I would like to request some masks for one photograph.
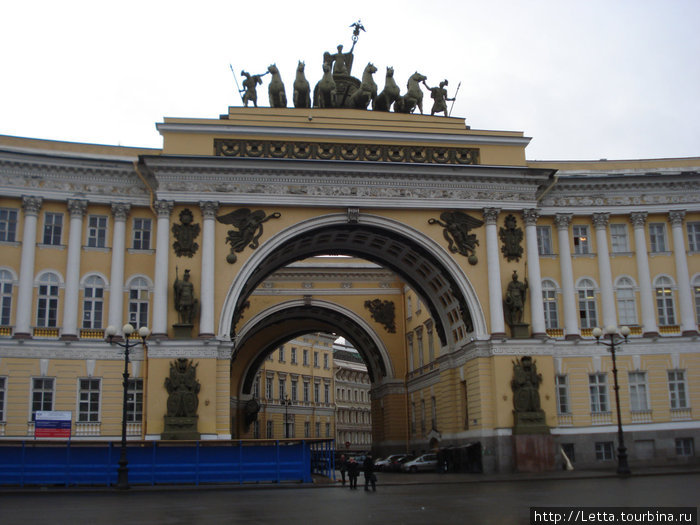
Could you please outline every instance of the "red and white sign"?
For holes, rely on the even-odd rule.
[[[71,438],[71,421],[72,413],[69,411],[37,411],[35,415],[35,425],[34,438]]]

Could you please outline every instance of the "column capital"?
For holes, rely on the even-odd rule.
[[[117,220],[125,221],[129,214],[131,205],[127,203],[112,203],[111,210],[114,217]]]
[[[559,213],[555,215],[554,221],[556,226],[558,230],[567,229],[569,226],[573,217],[573,213]]]
[[[220,205],[220,203],[216,201],[200,201],[199,203],[204,219],[214,219]]]
[[[27,215],[37,215],[41,207],[43,199],[41,197],[29,196],[22,196],[22,208],[26,216]]]
[[[670,211],[668,216],[672,226],[681,226],[686,214],[686,210],[673,210],[675,211]]]
[[[85,214],[88,204],[87,200],[79,199],[68,199],[67,203],[68,207],[71,217],[81,218]]]
[[[526,209],[522,211],[523,220],[526,226],[535,226],[538,219],[540,215],[540,210],[532,208],[534,209]]]
[[[173,201],[158,200],[153,203],[153,206],[157,214],[158,218],[169,218],[172,212],[173,206]]]
[[[635,228],[644,226],[647,218],[648,214],[647,212],[631,212],[630,215],[630,221]]]
[[[501,210],[500,208],[484,208],[483,211],[484,220],[487,225],[492,224],[490,225],[496,224],[496,222]]]
[[[609,222],[610,213],[593,213],[593,222],[595,229],[606,228]]]

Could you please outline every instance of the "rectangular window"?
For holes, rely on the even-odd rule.
[[[328,383],[324,383],[324,402],[327,404],[331,403],[330,402],[330,386]]]
[[[314,367],[317,368],[319,367],[319,354],[316,350],[314,353]]]
[[[612,253],[624,253],[629,252],[629,244],[627,232],[627,226],[624,224],[610,224],[611,248]]]
[[[595,444],[596,460],[601,461],[608,461],[614,459],[614,446],[613,442],[596,442]]]
[[[253,386],[253,390],[252,394],[254,399],[260,399],[260,376],[256,376]]]
[[[34,378],[32,381],[32,421],[35,421],[35,413],[38,411],[49,411],[53,410],[54,384],[54,378]]]
[[[416,434],[416,407],[415,402],[411,402],[411,434],[414,435]]]
[[[676,454],[679,456],[691,457],[694,456],[694,442],[693,438],[676,438],[675,441],[676,450]]]
[[[79,395],[78,418],[78,422],[99,422],[100,394],[100,379],[79,379]]]
[[[544,286],[544,283],[542,289],[545,320],[546,329],[554,329],[559,327],[558,316],[558,308],[556,290],[553,285]]]
[[[133,249],[138,250],[149,250],[150,248],[151,233],[152,229],[151,225],[152,223],[151,219],[139,218],[135,218],[133,222]]]
[[[269,440],[270,439],[274,438],[274,422],[272,421],[267,421],[266,426],[266,436]]]
[[[571,463],[575,463],[575,447],[574,443],[562,443],[561,446],[564,453],[568,458]]]
[[[326,352],[323,356],[324,365],[324,369],[329,369],[329,356]]]
[[[650,252],[655,253],[666,252],[667,250],[665,232],[665,224],[661,223],[649,223],[650,248]]]
[[[7,379],[6,377],[0,377],[0,422],[5,421],[5,398]]]
[[[326,431],[324,436],[328,438],[331,437],[331,424],[328,422],[326,422],[325,425],[325,429]]]
[[[0,241],[5,242],[12,242],[16,241],[17,224],[18,216],[18,210],[11,208],[0,208]]]
[[[432,429],[437,429],[437,410],[436,399],[433,395],[433,397],[431,397],[431,421]]]
[[[579,300],[579,308],[580,324],[581,328],[593,328],[597,326],[597,314],[595,298],[595,292],[591,289],[586,289],[582,290],[578,290]]]
[[[107,226],[107,216],[90,215],[88,219],[87,246],[90,247],[104,248],[106,246]]]
[[[141,288],[133,288],[129,290],[129,322],[135,327],[148,326],[148,309],[149,305],[148,300],[148,290]]]
[[[303,380],[303,401],[307,403],[309,402],[309,381],[305,380],[304,382]]]
[[[537,226],[536,229],[537,233],[538,251],[538,255],[550,255],[553,253],[552,246],[551,226]]]
[[[584,225],[573,225],[574,251],[575,254],[589,254],[589,243],[588,226]]]
[[[302,353],[303,357],[303,366],[308,366],[309,364],[308,354],[308,350],[306,349],[304,349]]]
[[[285,361],[285,355],[284,346],[280,346],[278,350],[278,354],[279,362],[284,363]]]
[[[570,409],[568,399],[568,379],[566,375],[556,375],[555,380],[557,400],[557,409],[559,414],[566,414],[570,413]]]
[[[310,423],[311,422],[308,421],[304,422],[304,437],[306,438],[310,438],[311,436]]]
[[[292,347],[291,350],[290,361],[291,359],[291,364],[297,364],[297,349],[294,347]]]
[[[631,411],[646,411],[650,408],[648,406],[647,391],[646,372],[629,372],[630,405]]]
[[[45,215],[44,227],[43,244],[48,245],[61,245],[62,224],[63,214],[48,212]]]
[[[316,422],[315,425],[315,429],[316,437],[321,437],[321,424],[320,422]]]
[[[315,403],[319,403],[321,402],[320,395],[320,383],[315,381],[314,386],[314,401]]]
[[[83,319],[82,328],[89,329],[97,329],[102,327],[103,310],[104,288],[100,287],[86,287],[84,290],[83,315]]]
[[[281,377],[278,381],[278,389],[279,397],[280,401],[284,399],[286,395],[285,390],[285,379]]]
[[[685,376],[685,370],[670,370],[668,373],[668,382],[670,401],[670,409],[686,409],[689,407],[687,397],[687,392]]]
[[[296,403],[297,399],[298,389],[298,381],[292,378],[291,383],[291,400]]]
[[[12,301],[12,291],[13,287],[12,276],[8,271],[2,270],[0,273],[0,326],[9,326],[11,323]]]
[[[38,289],[37,306],[37,327],[48,328],[57,327],[58,301],[58,286],[53,284],[41,284]]]
[[[129,378],[127,389],[127,421],[133,423],[141,423],[143,415],[143,378]]]
[[[694,252],[700,252],[700,222],[688,222],[687,225],[687,230],[689,251]]]
[[[273,398],[273,378],[271,377],[267,377],[266,380],[266,399],[268,400],[272,400]]]
[[[589,374],[590,407],[592,413],[601,413],[609,411],[608,405],[607,382],[607,373],[597,373],[595,374]]]
[[[665,286],[664,283],[659,283],[655,290],[656,294],[656,299],[658,322],[660,326],[670,326],[675,325],[675,313],[673,291],[669,286]]]

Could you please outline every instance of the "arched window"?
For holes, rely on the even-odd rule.
[[[547,329],[554,329],[559,327],[558,314],[558,309],[556,285],[552,280],[544,280],[542,283],[542,293],[544,309],[545,323]]]
[[[37,314],[36,326],[40,328],[57,328],[58,303],[60,278],[55,273],[47,272],[39,278],[38,285]]]
[[[132,280],[129,286],[129,323],[133,325],[136,329],[148,325],[149,291],[148,283],[144,277],[137,277]]]
[[[616,291],[618,317],[620,326],[629,325],[634,325],[638,324],[636,306],[634,283],[630,277],[622,277],[617,280]]]
[[[7,270],[0,270],[0,326],[10,326],[11,322],[12,300],[13,281],[14,281],[12,273]]]
[[[658,320],[659,326],[668,326],[677,324],[676,323],[674,303],[673,284],[672,280],[666,276],[659,276],[655,282],[655,291]]]
[[[97,329],[102,328],[103,312],[103,306],[105,282],[102,278],[96,275],[91,275],[85,279],[84,286],[83,317],[82,328],[87,329]]]
[[[584,278],[579,281],[578,288],[579,309],[580,327],[582,328],[593,328],[597,326],[597,314],[595,292],[595,285],[591,279]]]

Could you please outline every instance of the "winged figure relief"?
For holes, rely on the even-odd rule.
[[[234,264],[237,260],[235,253],[241,253],[247,246],[255,250],[259,245],[259,239],[263,232],[263,223],[271,219],[281,217],[281,214],[277,212],[267,215],[263,210],[252,211],[247,208],[241,208],[216,218],[219,223],[233,226],[238,229],[229,230],[227,234],[226,243],[231,244],[231,252],[227,257],[227,262]]]

